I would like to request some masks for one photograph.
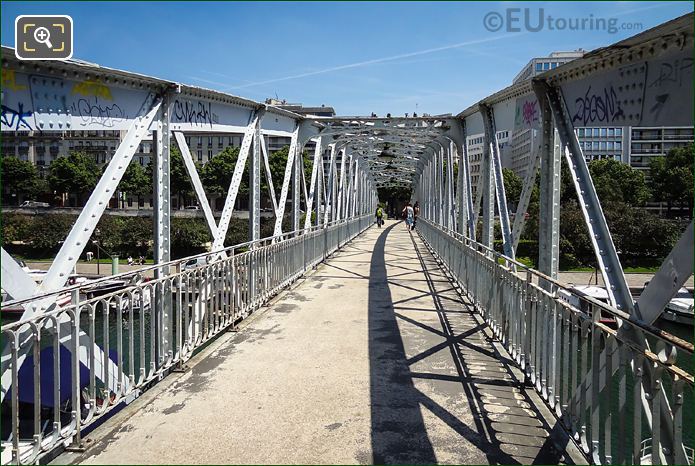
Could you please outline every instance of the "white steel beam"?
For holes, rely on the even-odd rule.
[[[143,109],[139,115],[135,117],[124,139],[118,147],[111,161],[104,172],[55,258],[41,284],[38,288],[38,292],[46,292],[56,290],[63,287],[91,236],[116,189],[137,148],[157,115],[163,100],[150,94],[143,105]]]
[[[300,128],[298,123],[295,129],[292,136],[285,169],[282,187],[281,188],[280,198],[278,202],[278,208],[276,212],[276,217],[273,236],[277,236],[282,234],[282,223],[286,206],[286,205],[290,182],[292,178],[292,169],[296,159],[296,153],[298,144],[299,132]]]
[[[336,145],[332,144],[330,147],[331,152],[328,179],[328,185],[325,199],[325,203],[326,207],[324,213],[324,218],[323,222],[324,226],[328,224],[330,219],[330,214],[333,209],[334,211],[334,204],[333,202],[334,198],[333,193],[334,189],[333,189],[335,174],[335,170],[337,150]]]
[[[299,225],[300,227],[301,187],[301,174],[303,170],[303,163],[302,146],[298,143],[294,153],[295,160],[292,172],[292,230],[295,236],[298,235]]]
[[[311,213],[314,206],[315,197],[318,191],[316,188],[319,166],[322,162],[322,137],[317,137],[313,159],[309,193],[307,199],[306,218],[305,216],[304,228],[307,229],[311,226]],[[316,211],[316,216],[318,219],[318,203],[316,203],[317,213]]]
[[[541,141],[540,152],[541,177],[540,184],[540,210],[539,215],[540,219],[539,236],[539,271],[552,278],[557,278],[559,267],[560,205],[560,174],[562,153],[558,138],[552,122],[552,116],[547,96],[542,94],[542,89],[539,89],[538,101],[541,111],[541,124],[540,137]],[[535,181],[535,173],[528,172],[532,176],[527,176],[526,182]],[[545,282],[542,286],[547,287]]]
[[[250,241],[256,241],[260,239],[260,197],[261,193],[260,186],[260,167],[262,156],[262,139],[260,119],[254,127],[253,138],[253,142],[249,175],[249,219],[248,224]],[[255,281],[251,279],[251,283],[255,285]]]
[[[493,108],[486,105],[481,105],[481,110],[485,130],[486,146],[489,147],[489,155],[491,162],[491,168],[494,181],[500,225],[503,239],[503,249],[506,256],[514,259],[514,254],[510,223],[503,177],[501,158],[495,120],[495,116]]]
[[[645,323],[653,324],[663,311],[668,303],[684,285],[688,278],[693,275],[694,244],[693,239],[693,222],[691,221],[679,240],[661,266],[659,270],[651,279],[637,301],[636,306],[639,310],[639,314]]]
[[[540,157],[540,152],[534,143],[534,139],[538,138],[542,139],[542,136],[534,136],[535,129],[530,129],[531,133],[531,160],[527,169],[522,190],[515,214],[512,230],[513,244],[513,248],[516,254],[517,247],[525,225],[526,215],[537,176]]]
[[[341,219],[344,201],[343,199],[344,193],[344,186],[346,178],[346,171],[347,147],[343,149],[340,166],[340,173],[338,191],[338,195],[336,211],[336,219]]]
[[[185,166],[193,185],[196,196],[203,211],[207,224],[212,236],[215,237],[217,230],[217,223],[214,217],[206,194],[188,146],[186,142],[185,135],[179,131],[175,131],[174,136],[180,149]]]
[[[250,151],[257,125],[260,125],[263,117],[264,109],[258,109],[251,122],[246,128],[243,138],[239,154],[225,202],[214,240],[212,250],[219,251],[224,248],[224,242],[232,216],[234,207],[246,164]]]
[[[263,155],[264,164],[269,193],[273,206],[273,212],[277,213],[278,206],[276,196],[275,194],[273,181],[269,163],[269,156],[266,145],[264,137],[261,137],[261,147]]]

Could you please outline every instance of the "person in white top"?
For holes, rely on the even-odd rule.
[[[406,226],[408,230],[412,230],[413,223],[414,219],[414,210],[411,204],[409,202],[403,210],[403,214],[405,217]]]

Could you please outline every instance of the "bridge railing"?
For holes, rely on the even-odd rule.
[[[218,252],[201,254],[63,289],[59,292],[3,303],[3,308],[22,306],[40,308],[50,301],[59,303],[55,310],[2,327],[2,346],[9,349],[3,356],[2,463],[33,463],[60,445],[80,446],[82,434],[111,410],[130,402],[173,370],[181,369],[194,352],[221,332],[231,329],[269,299],[371,225],[371,214],[301,231],[233,246]],[[115,291],[96,295],[94,285],[106,286],[116,279],[131,282]],[[156,277],[143,280],[143,274]]]
[[[525,373],[526,382],[534,387],[593,464],[685,464],[693,464],[693,345],[592,298],[578,293],[556,281],[460,234],[442,228],[423,219],[418,222],[418,231],[427,244],[442,262],[515,361]],[[626,326],[632,326],[644,333],[654,353],[621,336]],[[660,437],[661,412],[667,399],[673,422],[672,440]],[[651,430],[644,416],[650,416],[652,423]]]

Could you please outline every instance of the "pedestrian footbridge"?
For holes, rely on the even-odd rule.
[[[693,17],[691,13],[492,94],[455,115],[312,117],[220,92],[77,61],[23,63],[3,46],[2,132],[122,131],[123,139],[39,284],[2,248],[3,315],[11,310],[20,317],[2,327],[2,464],[55,463],[490,463],[693,464],[693,344],[654,325],[693,271],[693,222],[689,224],[648,285],[636,296],[630,290],[576,132],[576,127],[693,126]],[[68,281],[144,137],[153,137],[153,266],[72,285]],[[561,165],[565,163],[608,297],[603,302],[559,282]],[[172,147],[177,147],[209,233],[209,248],[199,255],[178,259],[172,239]],[[216,218],[190,152],[191,137],[211,133],[238,135],[242,141],[221,212]],[[506,201],[499,132],[513,132],[529,163],[517,206]],[[373,215],[385,189],[400,188],[421,205],[415,231],[392,219],[379,229]],[[531,269],[515,259],[537,175],[539,179],[538,269]],[[225,243],[244,177],[248,178],[249,238],[242,244]],[[269,137],[287,137],[289,149],[283,180],[271,179]],[[275,216],[272,235],[261,237],[261,194]],[[468,151],[470,138],[483,139],[483,155],[474,160]]]

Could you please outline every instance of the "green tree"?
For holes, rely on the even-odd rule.
[[[281,149],[269,155],[269,165],[273,183],[276,198],[279,197],[284,178],[285,170],[289,152],[289,146],[286,146]],[[267,192],[268,189],[267,182],[262,186],[263,192]]]
[[[641,171],[634,169],[628,165],[613,159],[605,159],[603,160],[594,160],[589,163],[589,170],[599,198],[602,203],[613,202],[622,202],[632,206],[643,206],[651,195],[646,183],[644,175]]]
[[[506,197],[508,203],[513,203],[514,205],[518,205],[521,195],[523,188],[523,180],[512,170],[507,168],[503,168],[502,173],[503,173],[504,185]]]
[[[146,171],[139,163],[134,160],[133,159],[125,171],[119,185],[119,189],[129,195],[137,197],[139,207],[141,198],[142,197],[152,193],[152,178],[147,175]]]
[[[179,206],[187,204],[189,199],[193,196],[193,188],[180,151],[179,147],[172,144],[170,151],[170,191],[178,198]],[[154,180],[153,175],[153,161],[151,160],[145,171],[146,177],[150,180]],[[200,169],[197,171],[200,173]]]
[[[674,204],[682,207],[687,206],[691,219],[693,214],[694,181],[693,174],[693,161],[695,154],[695,145],[671,149],[666,156],[653,158],[650,163],[650,184],[655,200],[666,202],[669,212]]]
[[[100,175],[100,171],[93,157],[90,156],[83,152],[72,152],[67,156],[58,158],[52,162],[49,168],[48,182],[51,190],[65,194],[75,194],[80,202],[86,194],[91,192],[97,184]]]
[[[2,185],[4,190],[8,194],[16,194],[13,200],[15,203],[19,201],[20,196],[29,197],[35,197],[47,191],[47,185],[39,176],[35,166],[30,161],[24,161],[12,156],[5,156],[0,159],[0,165]]]
[[[55,214],[50,215],[38,216],[33,217],[34,221],[33,226],[23,240],[31,246],[35,250],[44,254],[50,252],[55,252],[73,227],[76,217],[71,215]]]
[[[238,147],[229,146],[208,161],[199,171],[202,183],[207,193],[223,195],[228,191],[240,151]],[[243,176],[241,181],[239,193],[244,195],[248,194],[248,176]]]

